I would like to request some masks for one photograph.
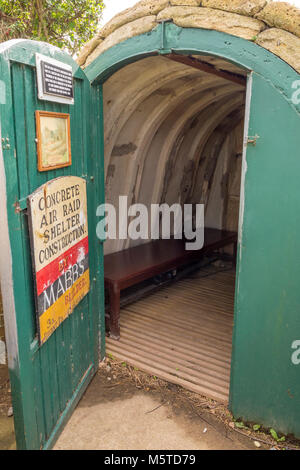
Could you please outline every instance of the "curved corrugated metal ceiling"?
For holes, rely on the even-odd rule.
[[[215,151],[220,152],[226,138],[243,120],[245,96],[245,87],[222,78],[170,60],[163,57],[150,57],[129,65],[114,74],[104,85],[104,98],[106,201],[118,205],[118,195],[129,195],[129,204],[138,202],[146,204],[168,202],[166,203],[204,202],[206,172],[210,168],[211,146],[215,147]],[[128,242],[116,241],[106,243],[107,253],[128,247]],[[209,146],[209,157],[205,164],[205,154]],[[235,68],[228,63],[228,71]]]

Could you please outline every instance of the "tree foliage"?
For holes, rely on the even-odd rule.
[[[0,0],[0,42],[17,38],[33,39],[48,42],[61,48],[67,49],[72,55],[78,51],[84,43],[88,41],[95,33],[98,27],[104,6],[104,2],[99,0],[34,0],[30,1],[24,0]]]

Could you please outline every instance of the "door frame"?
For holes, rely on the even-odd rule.
[[[248,136],[251,117],[255,115],[252,105],[252,91],[253,82],[261,81],[277,91],[279,97],[287,102],[295,119],[300,113],[300,103],[296,104],[292,102],[293,85],[299,78],[299,74],[289,65],[280,58],[267,50],[250,41],[217,31],[192,28],[181,28],[170,22],[163,22],[150,32],[126,40],[105,51],[86,67],[85,71],[92,85],[99,87],[103,93],[102,87],[106,80],[116,72],[127,65],[150,56],[171,54],[192,55],[206,55],[218,57],[231,63],[247,71],[247,85],[246,108],[240,204],[237,273],[235,296],[235,303],[232,362],[229,408],[239,417],[243,415],[248,418],[255,415],[254,407],[247,404],[248,397],[242,404],[239,394],[235,371],[239,360],[235,344],[238,336],[241,332],[241,326],[237,327],[239,296],[239,279],[243,264],[243,244],[245,209],[245,188],[247,181],[247,166],[248,150],[251,146],[251,157],[255,149],[255,141],[251,143],[252,137]],[[272,424],[267,414],[261,413],[263,422]]]

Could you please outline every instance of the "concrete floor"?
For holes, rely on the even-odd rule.
[[[9,418],[4,416],[0,416],[0,451],[5,450],[15,450],[16,448],[15,438],[14,431],[14,422],[12,417]]]
[[[182,450],[239,449],[255,448],[252,441],[241,442],[238,435],[229,431],[223,423],[212,422],[212,424],[191,412],[190,408],[182,406],[173,407],[165,394],[162,404],[162,397],[147,391],[140,391],[133,384],[121,383],[117,377],[114,384],[114,380],[105,376],[98,374],[82,399],[55,446],[55,450]]]

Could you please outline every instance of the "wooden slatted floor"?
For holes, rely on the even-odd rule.
[[[232,334],[233,323],[235,270],[224,272],[220,272],[211,276],[203,277],[203,272],[196,274],[191,278],[182,280],[122,309],[121,314],[121,337],[120,342],[107,338],[107,353],[153,375],[182,386],[190,390],[223,402],[228,402],[230,374]]]

